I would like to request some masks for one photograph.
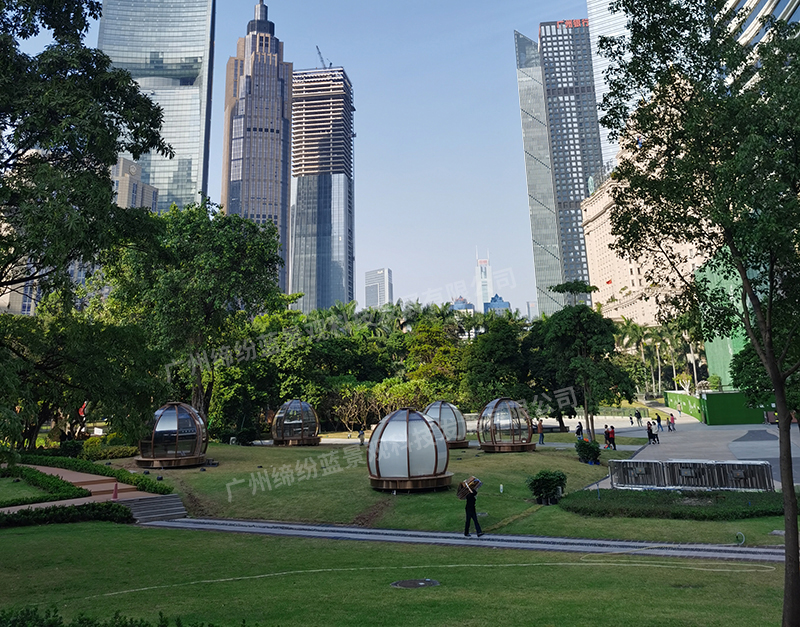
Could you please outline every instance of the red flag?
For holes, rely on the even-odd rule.
[[[610,278],[607,282],[606,280],[606,284],[612,284],[612,280]]]

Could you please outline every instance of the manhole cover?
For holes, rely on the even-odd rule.
[[[411,580],[402,580],[391,583],[392,587],[408,589],[425,587],[438,586],[440,582],[430,579],[413,579]]]

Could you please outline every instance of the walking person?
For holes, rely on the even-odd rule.
[[[632,427],[634,426],[633,415],[629,414],[630,426]]]
[[[656,420],[657,426],[657,431],[663,431],[662,420],[660,414],[657,414]]]
[[[544,420],[540,419],[537,425],[537,430],[539,437],[538,444],[542,445],[544,444],[544,440],[543,421]]]
[[[364,446],[365,440],[365,433],[363,428],[361,428],[358,434],[358,438],[360,442],[360,446]]]
[[[670,419],[666,419],[668,431],[672,431],[672,425]],[[672,414],[670,414],[670,417],[672,417]]]
[[[474,491],[470,491],[466,497],[466,505],[465,509],[466,515],[466,519],[464,535],[466,537],[470,537],[470,525],[471,521],[474,521],[475,529],[478,537],[481,537],[483,534],[477,518],[476,507],[477,487]]]
[[[575,431],[576,438],[579,440],[583,440],[583,430],[582,423],[579,421]]]
[[[634,413],[637,422],[637,426],[641,427],[643,426],[641,413],[637,408]]]
[[[653,432],[651,423],[649,420],[647,423],[647,428],[648,444],[654,444]]]
[[[612,425],[609,430],[609,441],[614,450],[616,450],[615,437],[615,430],[613,425]]]
[[[610,445],[609,434],[609,430],[608,425],[604,425],[604,441],[605,443],[603,448],[608,449]]]
[[[673,433],[676,429],[675,422],[675,418],[673,414],[670,414],[671,431],[672,429]]]

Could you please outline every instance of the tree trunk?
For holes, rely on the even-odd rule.
[[[204,392],[202,370],[199,364],[194,364],[193,367],[192,401],[192,407],[200,413],[204,420],[207,418],[205,413],[203,412],[204,402]]]
[[[595,436],[593,416],[590,418],[589,412],[590,392],[588,384],[585,381],[583,385],[584,399],[584,417],[590,441],[595,441]]]
[[[658,389],[657,396],[663,396],[662,385],[662,372],[660,356],[660,349],[659,344],[654,345],[656,349],[658,372]]]
[[[798,537],[798,506],[793,477],[791,442],[791,423],[792,417],[788,407],[785,392],[785,381],[778,371],[777,363],[774,368],[769,368],[774,390],[779,424],[780,472],[784,507],[785,555],[784,593],[782,626],[787,627],[794,627],[800,624],[800,541]]]
[[[695,386],[697,385],[698,381],[697,369],[696,358],[693,348],[691,340],[688,343],[691,358],[694,377]]]

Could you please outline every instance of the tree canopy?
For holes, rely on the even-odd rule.
[[[800,368],[796,346],[800,306],[800,70],[800,26],[767,20],[755,46],[739,40],[750,9],[718,0],[617,0],[613,6],[627,15],[629,35],[600,43],[612,63],[607,75],[610,90],[602,103],[607,112],[602,121],[621,141],[621,160],[615,171],[614,206],[611,217],[615,248],[636,259],[647,257],[654,268],[646,279],[651,282],[677,289],[677,296],[664,306],[699,315],[706,339],[743,329],[773,389],[780,423],[781,481],[784,486],[793,486],[786,380]],[[800,567],[796,494],[784,489],[786,536],[784,626],[800,623]],[[708,257],[703,275],[687,266],[686,245]]]

